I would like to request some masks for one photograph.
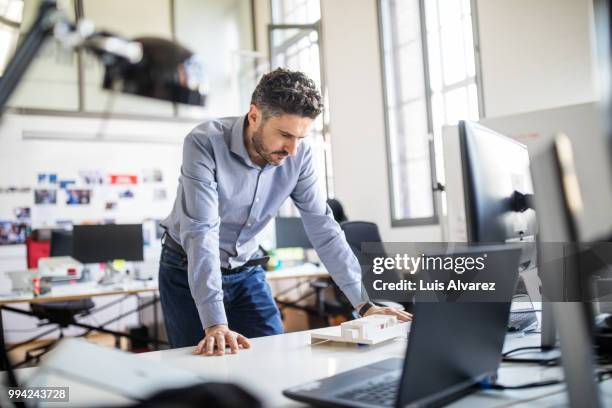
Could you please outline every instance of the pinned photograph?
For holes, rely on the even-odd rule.
[[[39,173],[37,176],[37,180],[38,184],[46,184],[47,182],[47,174],[45,173]]]
[[[14,213],[17,220],[24,221],[30,220],[31,216],[31,211],[30,207],[17,207],[15,208],[14,209]]]
[[[63,229],[67,230],[71,230],[73,226],[73,222],[72,220],[58,219],[55,223],[57,227]]]
[[[66,204],[69,205],[86,205],[90,204],[91,198],[91,190],[85,189],[67,189],[66,191],[67,195],[67,199]]]
[[[163,174],[160,168],[155,168],[153,169],[147,169],[143,171],[143,182],[146,183],[151,183],[162,182],[163,180]]]
[[[22,222],[0,221],[0,245],[14,245],[21,244],[25,243],[26,237],[27,228],[27,224]]]
[[[69,179],[71,180],[59,180],[59,188],[62,189],[66,189],[70,186],[76,184],[76,180]]]
[[[110,201],[105,203],[105,210],[107,211],[111,211],[116,209],[117,207],[117,202]]]
[[[81,170],[78,174],[84,184],[91,185],[101,185],[105,183],[105,178],[101,171],[97,170]]]
[[[127,174],[110,174],[109,177],[110,184],[115,185],[133,185],[138,183],[138,177],[137,175]]]
[[[49,174],[48,175],[48,180],[50,184],[56,184],[58,180],[57,174],[53,173]]]
[[[53,189],[35,189],[34,192],[34,203],[38,205],[48,205],[57,203],[57,190]]]
[[[119,198],[122,199],[129,199],[134,198],[134,193],[132,190],[128,189],[119,192]]]

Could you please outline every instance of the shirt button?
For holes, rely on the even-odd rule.
[[[257,196],[255,199],[255,202],[259,202],[259,198]]]
[[[240,247],[240,243],[237,243],[237,247]]]
[[[250,227],[251,227],[252,224],[251,223],[247,223],[247,226]]]

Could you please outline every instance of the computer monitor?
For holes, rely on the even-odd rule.
[[[302,219],[299,217],[276,217],[275,221],[276,241],[276,248],[283,248],[296,247],[307,248],[314,248],[308,238],[303,225]]]
[[[481,125],[466,121],[459,121],[459,133],[466,214],[468,242],[486,243],[525,242],[521,259],[521,270],[536,266],[535,238],[537,231],[535,211],[532,207],[533,190],[529,166],[529,156],[526,146]]]
[[[83,263],[91,263],[108,262],[116,259],[120,259],[128,261],[143,261],[143,239],[142,224],[109,224],[105,225],[75,225],[73,229],[73,246],[72,257]]]
[[[594,368],[592,328],[593,321],[591,304],[582,300],[586,300],[583,286],[585,263],[580,254],[583,249],[580,240],[579,220],[583,205],[574,163],[571,143],[565,135],[560,134],[533,156],[531,161],[536,197],[544,197],[535,201],[539,226],[538,247],[540,262],[540,275],[542,280],[543,302],[542,346],[556,342],[556,331],[559,334],[562,358],[568,393],[571,406],[601,406],[600,398],[594,378]],[[553,314],[559,318],[553,320]]]
[[[51,232],[50,253],[50,257],[68,256],[72,256],[72,231],[62,230],[54,230]]]

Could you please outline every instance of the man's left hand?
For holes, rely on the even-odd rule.
[[[406,322],[412,320],[412,314],[407,312],[391,308],[392,307],[387,307],[371,306],[367,311],[363,317],[377,314],[388,315],[392,315],[396,316],[399,321]]]

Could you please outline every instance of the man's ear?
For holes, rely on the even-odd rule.
[[[254,128],[255,129],[259,128],[259,123],[261,120],[261,113],[259,109],[253,104],[251,104],[250,107],[249,111],[247,115],[249,126]]]

